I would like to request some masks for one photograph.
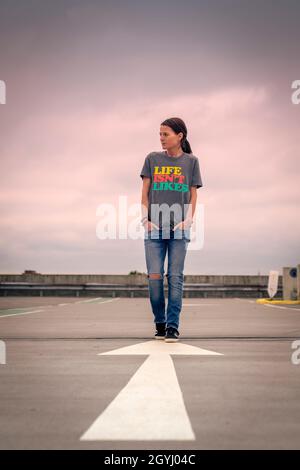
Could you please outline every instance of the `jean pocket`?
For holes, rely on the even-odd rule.
[[[180,228],[176,228],[174,232],[174,239],[184,239],[189,242],[190,240],[190,236],[191,228],[186,228],[184,229]]]
[[[187,228],[183,230],[185,239],[189,242],[191,241],[191,228]]]
[[[159,239],[159,229],[153,227],[150,229],[145,229],[144,234],[144,239]]]

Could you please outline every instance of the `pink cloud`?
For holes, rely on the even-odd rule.
[[[297,172],[299,140],[295,125],[290,123],[288,111],[284,110],[284,119],[271,91],[266,85],[260,87],[246,87],[222,89],[203,94],[184,94],[155,101],[146,98],[119,108],[115,105],[108,111],[79,110],[77,114],[65,112],[33,114],[18,125],[13,139],[7,140],[2,161],[2,193],[0,197],[3,234],[9,248],[9,234],[12,230],[21,237],[24,245],[27,239],[32,244],[43,235],[46,250],[51,235],[62,243],[86,243],[86,236],[96,243],[95,228],[97,221],[95,209],[102,202],[116,204],[118,195],[127,195],[131,202],[139,203],[142,180],[139,175],[146,154],[154,150],[160,150],[159,133],[160,122],[167,117],[177,115],[187,121],[188,137],[195,155],[199,158],[204,186],[198,192],[198,201],[205,204],[206,247],[214,243],[219,249],[238,246],[243,235],[254,251],[256,243],[260,244],[263,236],[266,246],[273,237],[280,236],[285,243],[299,235],[300,225],[297,218],[300,195]]]

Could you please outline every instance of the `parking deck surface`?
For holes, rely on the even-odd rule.
[[[281,449],[300,449],[300,367],[291,356],[300,358],[300,306],[274,306],[257,304],[254,299],[184,299],[180,320],[180,342],[174,343],[154,340],[155,325],[148,298],[121,298],[1,297],[0,302],[0,339],[6,350],[6,364],[0,364],[0,449]]]

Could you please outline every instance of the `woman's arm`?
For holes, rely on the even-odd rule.
[[[145,177],[144,175],[143,180],[142,194],[141,201],[141,212],[142,216],[141,219],[145,218],[143,217],[147,217],[143,222],[143,226],[148,230],[152,229],[152,227],[159,229],[157,225],[152,222],[148,220],[148,212],[149,198],[149,193],[151,182],[151,178],[149,177]]]
[[[188,214],[187,218],[193,220],[194,215],[196,207],[197,199],[197,187],[195,186],[191,186],[190,189],[190,199],[189,203],[190,205],[188,210]]]
[[[141,219],[145,217],[147,217],[147,221],[148,219],[148,214],[149,196],[149,192],[150,188],[151,178],[147,177],[144,176],[143,179],[142,193],[141,200]]]
[[[195,212],[197,200],[197,187],[195,186],[191,186],[190,189],[190,198],[189,203],[188,210],[186,214],[185,220],[181,222],[174,227],[174,231],[177,228],[185,229],[186,228],[190,228],[193,222],[193,217]]]

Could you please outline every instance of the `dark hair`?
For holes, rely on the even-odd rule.
[[[191,154],[192,152],[191,146],[186,138],[187,134],[187,128],[183,120],[177,117],[173,117],[165,120],[160,124],[168,126],[173,129],[173,130],[177,135],[181,132],[183,133],[183,137],[181,140],[181,145],[183,152]]]

